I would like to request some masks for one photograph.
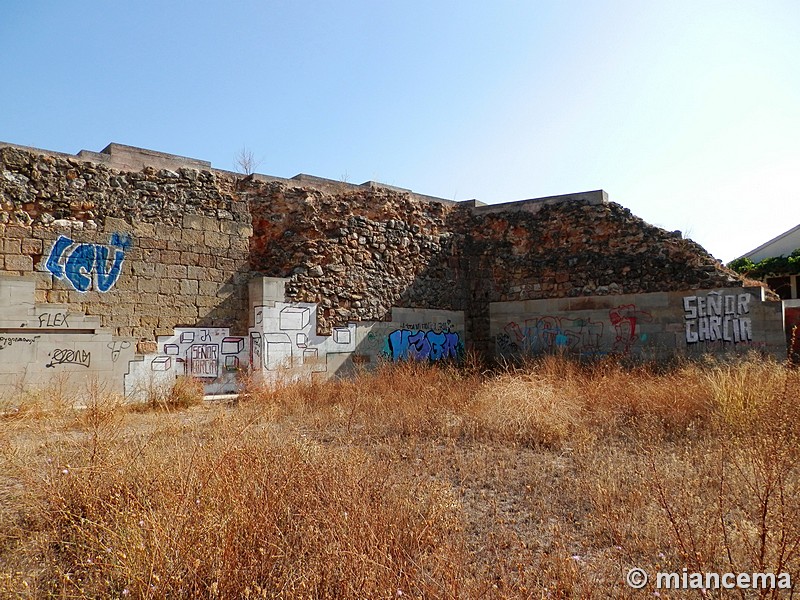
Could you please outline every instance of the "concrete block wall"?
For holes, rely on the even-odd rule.
[[[101,327],[100,318],[72,312],[68,304],[37,303],[34,298],[37,281],[34,277],[0,277],[0,400],[38,389],[48,389],[50,393],[56,391],[64,394],[64,400],[83,401],[93,393],[122,395],[124,378],[134,357],[135,339],[112,335],[111,329]]]
[[[133,399],[145,399],[156,390],[170,387],[180,375],[190,375],[203,381],[206,394],[234,393],[241,387],[243,375],[274,383],[327,378],[349,374],[358,366],[365,367],[375,366],[382,361],[419,360],[434,362],[460,360],[464,351],[464,315],[460,312],[422,309],[393,309],[391,321],[350,323],[334,328],[329,335],[318,335],[318,304],[287,302],[285,295],[286,278],[256,278],[249,284],[251,325],[246,336],[233,336],[227,328],[178,328],[169,335],[159,336],[156,349],[132,364],[124,383],[126,395]]]
[[[643,359],[663,359],[677,355],[694,356],[705,354],[747,353],[754,350],[781,360],[786,359],[786,344],[781,303],[763,300],[763,288],[745,288],[739,287],[594,297],[561,298],[491,303],[490,328],[497,356],[511,358],[551,353],[561,353],[586,358],[608,355],[627,356]]]

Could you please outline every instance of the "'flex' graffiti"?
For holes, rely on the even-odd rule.
[[[389,333],[385,354],[393,360],[402,360],[407,359],[436,361],[450,359],[458,359],[464,346],[457,333],[428,331],[414,331],[406,329],[399,329]]]
[[[59,279],[66,278],[77,291],[84,292],[90,289],[94,279],[96,291],[107,292],[115,284],[120,275],[126,251],[131,245],[131,239],[125,234],[113,233],[109,245],[105,245],[86,243],[77,244],[70,238],[62,235],[55,242],[50,252],[46,265],[47,270],[55,277]],[[109,269],[109,255],[113,251],[113,259]]]

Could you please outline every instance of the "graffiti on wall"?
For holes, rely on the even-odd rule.
[[[751,293],[729,294],[724,295],[719,292],[711,292],[705,296],[687,296],[683,298],[685,329],[685,338],[688,345],[700,342],[729,342],[733,343],[752,342],[752,322],[749,316],[751,297]]]
[[[444,330],[437,331],[429,328],[428,331],[402,328],[393,331],[387,336],[384,355],[393,361],[404,360],[417,360],[434,362],[444,360],[458,360],[463,354],[464,346],[459,334]]]
[[[202,379],[216,379],[225,373],[236,373],[247,366],[248,357],[246,352],[245,337],[229,336],[229,328],[178,328],[172,336],[159,336],[158,341],[159,354],[151,361],[151,371],[165,371],[176,370],[178,374],[190,375]]]
[[[603,355],[609,352],[616,354],[629,354],[636,343],[647,341],[647,334],[641,333],[639,323],[652,321],[651,313],[639,310],[634,304],[625,304],[610,309],[607,314],[608,322],[602,319],[596,320],[590,317],[577,317],[545,315],[526,319],[522,322],[509,321],[495,338],[498,354],[502,356],[527,354],[531,355],[558,352],[574,353],[589,357]]]
[[[125,376],[125,394],[131,396],[146,393],[154,386],[163,385],[170,386],[177,377],[185,375],[197,378],[202,381],[206,394],[226,393],[238,390],[237,379],[239,372],[248,368],[250,357],[250,350],[245,337],[231,336],[228,328],[201,328],[175,328],[173,335],[157,337],[157,352],[146,356],[144,362],[132,363],[130,372]]]
[[[24,344],[30,346],[36,343],[42,335],[24,336],[20,336],[0,335],[0,350],[14,346],[16,344]]]
[[[250,332],[251,350],[251,360],[254,368],[262,368],[268,371],[283,371],[300,368],[305,372],[327,372],[329,355],[354,352],[355,348],[355,324],[350,324],[333,328],[330,336],[317,336],[317,305],[310,303],[290,303],[276,302],[274,306],[255,306],[254,321],[256,325]]]
[[[93,285],[98,292],[107,292],[114,286],[120,275],[126,251],[131,245],[131,239],[127,234],[113,233],[108,245],[89,243],[77,243],[68,237],[61,234],[52,247],[45,265],[46,269],[57,279],[66,279],[78,292],[87,292]]]
[[[645,342],[647,338],[646,334],[640,334],[637,330],[638,322],[648,322],[652,321],[652,317],[649,312],[638,310],[634,304],[625,304],[609,310],[609,319],[615,331],[615,339],[612,351],[616,353],[626,354],[630,352],[632,345],[640,340]]]
[[[91,352],[85,350],[65,348],[57,348],[47,355],[52,359],[44,366],[47,368],[54,368],[58,365],[75,365],[89,368],[91,364]]]

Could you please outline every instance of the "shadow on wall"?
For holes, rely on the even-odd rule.
[[[188,375],[203,381],[205,394],[235,393],[240,389],[243,377],[253,376],[274,384],[301,380],[320,379],[349,374],[358,367],[368,367],[385,360],[459,361],[464,355],[463,313],[428,309],[393,309],[393,321],[350,323],[334,327],[330,335],[318,335],[317,330],[318,305],[314,303],[283,302],[286,280],[278,278],[260,278],[251,282],[251,325],[246,336],[232,335],[228,328],[196,327],[176,328],[172,334],[158,337],[155,350],[133,364],[125,380],[125,392],[129,398],[143,400],[165,394],[179,376]]]

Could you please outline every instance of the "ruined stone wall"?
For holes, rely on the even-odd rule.
[[[103,164],[63,155],[36,152],[6,146],[0,149],[0,270],[5,274],[36,275],[36,301],[69,305],[69,312],[99,316],[102,324],[117,335],[155,341],[156,336],[171,334],[175,326],[229,327],[243,333],[247,326],[247,282],[250,278],[248,254],[251,223],[247,205],[233,194],[233,179],[208,170],[185,168],[174,170],[146,167],[139,171],[120,171]]]
[[[493,348],[488,306],[494,302],[724,288],[741,284],[741,279],[692,242],[648,224],[597,192],[491,206],[438,200],[376,185],[337,184],[303,176],[290,181],[260,176],[244,177],[203,167],[206,163],[155,153],[129,154],[114,162],[114,154],[92,153],[70,156],[0,145],[0,270],[6,274],[36,275],[36,301],[68,304],[71,311],[96,316],[117,335],[148,341],[173,333],[175,327],[222,327],[242,336],[253,322],[247,306],[247,282],[255,275],[286,278],[286,301],[319,304],[317,327],[321,336],[349,322],[389,320],[392,307],[464,311],[466,346],[488,354]]]
[[[321,331],[329,331],[332,325],[341,325],[349,321],[386,320],[393,306],[463,310],[463,282],[457,281],[454,269],[442,270],[431,277],[431,269],[446,256],[455,256],[462,236],[450,230],[448,219],[454,208],[441,202],[415,200],[405,193],[381,189],[333,194],[274,183],[255,183],[247,186],[245,193],[249,200],[254,232],[251,242],[251,268],[266,276],[291,278],[285,289],[292,301],[320,303],[321,310],[318,318]]]
[[[481,352],[490,352],[494,344],[489,329],[489,305],[493,302],[537,299],[656,292],[741,285],[741,279],[695,243],[644,222],[619,205],[591,198],[580,198],[561,203],[519,203],[499,212],[496,207],[445,204],[414,199],[403,193],[386,190],[363,192],[325,193],[273,183],[246,185],[255,232],[251,245],[252,270],[271,276],[290,277],[286,292],[294,301],[319,302],[323,309],[319,324],[326,330],[350,320],[381,320],[392,306],[432,308],[465,311],[468,346]]]

